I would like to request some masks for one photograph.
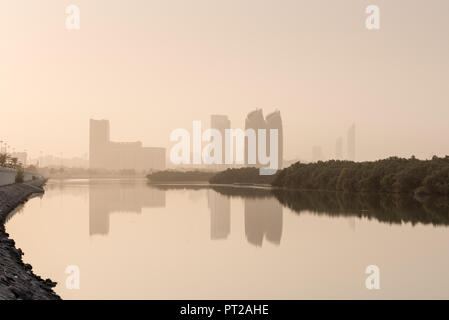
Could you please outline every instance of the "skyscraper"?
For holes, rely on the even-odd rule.
[[[355,134],[356,136],[355,128],[355,124],[352,124],[348,131],[347,136],[347,156],[348,160],[353,161],[355,161],[356,157],[356,149],[355,142],[356,144],[356,139]]]
[[[225,131],[226,129],[230,129],[231,125],[230,121],[226,115],[211,115],[211,129],[215,129],[219,131],[221,135],[222,139],[222,163],[225,164],[225,153],[230,150],[226,150],[226,147],[230,147],[225,145]]]
[[[280,113],[280,111],[276,110],[266,116],[266,123],[268,132],[267,133],[267,150],[270,150],[270,145],[269,130],[274,129],[278,130],[278,168],[281,169],[283,165],[283,130],[282,121]]]
[[[260,165],[257,160],[258,145],[257,136],[258,129],[266,129],[266,125],[262,109],[256,109],[248,114],[245,120],[245,130],[250,129],[254,129],[256,136],[255,145],[253,149],[254,150],[250,150],[249,144],[250,142],[248,137],[245,137],[245,164],[249,166],[253,165],[254,166],[258,166]],[[255,163],[251,163],[249,152],[255,152],[255,159],[256,159]]]
[[[264,118],[262,109],[256,109],[248,114],[245,123],[245,130],[250,129],[254,129],[256,136],[256,144],[254,150],[253,150],[256,154],[256,163],[249,163],[249,145],[248,147],[249,141],[247,137],[245,139],[245,164],[251,166],[251,165],[260,166],[265,166],[257,160],[259,143],[258,138],[258,129],[266,129],[266,139],[265,143],[267,156],[270,152],[270,129],[274,129],[278,130],[278,168],[281,169],[283,162],[283,129],[281,116],[279,111],[277,110],[268,115],[265,120]]]
[[[108,151],[109,147],[110,135],[109,120],[98,120],[90,119],[89,152],[89,160],[90,168],[107,168],[108,157],[110,156]]]

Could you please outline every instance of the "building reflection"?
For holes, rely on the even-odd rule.
[[[274,198],[246,198],[244,201],[245,227],[245,233],[248,242],[256,246],[262,246],[264,239],[274,244],[279,245],[281,241],[283,221],[282,205]]]
[[[244,208],[244,224],[245,236],[248,242],[252,245],[262,247],[264,240],[276,245],[280,245],[282,236],[283,226],[283,207],[276,197],[273,196],[270,189],[260,188],[253,188],[229,186],[215,186],[211,187],[202,185],[164,184],[159,185],[152,185],[152,189],[164,191],[169,190],[175,190],[192,191],[197,192],[203,190],[207,191],[207,203],[210,215],[210,240],[228,239],[231,231],[231,198],[243,199]]]
[[[210,236],[211,240],[226,239],[230,233],[230,198],[224,195],[222,195],[212,190],[208,190],[207,193],[208,201],[208,205],[210,212]]]
[[[283,207],[279,201],[267,189],[247,188],[238,188],[222,186],[223,187],[213,187],[213,190],[208,190],[208,201],[211,218],[211,239],[227,238],[230,231],[230,199],[233,197],[242,198],[244,203],[244,221],[245,235],[248,242],[253,245],[261,247],[265,240],[273,244],[279,245],[281,241],[283,224]]]
[[[89,235],[107,235],[109,232],[109,220],[112,213],[128,213],[140,214],[143,208],[150,208],[165,207],[165,191],[152,188],[142,188],[141,184],[127,183],[112,183],[99,185],[91,184],[89,187]]]

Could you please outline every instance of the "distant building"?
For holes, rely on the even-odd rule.
[[[355,147],[356,139],[355,124],[352,124],[348,131],[347,136],[347,156],[348,160],[353,161],[355,161],[356,157],[356,145]]]
[[[245,130],[249,129],[253,129],[257,135],[258,129],[266,129],[266,123],[264,118],[262,109],[257,109],[254,111],[250,112],[245,120]],[[261,165],[257,160],[258,146],[258,142],[256,137],[256,144],[254,150],[256,154],[256,163],[250,163],[249,154],[250,150],[249,149],[249,142],[247,136],[245,139],[245,152],[244,154],[245,164],[250,166],[253,165],[259,166]]]
[[[268,132],[267,133],[267,150],[270,150],[269,130],[273,129],[277,129],[278,131],[278,162],[279,168],[283,168],[283,130],[282,121],[280,113],[280,111],[276,110],[266,116],[266,123]]]
[[[24,167],[27,166],[27,153],[25,152],[15,152],[10,155],[14,158],[17,158],[18,162],[22,164]]]
[[[266,135],[267,140],[266,143],[266,153],[269,154],[270,150],[270,129],[278,129],[278,165],[280,169],[283,164],[283,129],[281,116],[279,111],[277,110],[270,114],[264,119],[263,113],[262,109],[256,109],[248,114],[245,123],[245,130],[250,129],[254,129],[257,137],[258,129],[263,129],[267,130]],[[245,138],[245,165],[251,165],[248,160],[248,153],[249,149],[248,144],[248,138]],[[256,146],[255,151],[257,156],[259,143],[256,137]],[[256,160],[256,167],[257,166],[262,166],[263,165]],[[256,156],[257,160],[259,158]]]
[[[312,149],[312,156],[313,162],[323,161],[324,159],[324,158],[321,146],[313,146]]]
[[[42,168],[44,167],[55,168],[65,167],[70,168],[89,168],[89,162],[87,157],[81,157],[63,158],[60,156],[46,155],[42,155],[37,158],[31,159],[30,163]]]
[[[231,123],[227,116],[225,115],[211,115],[211,124],[210,122],[211,129],[215,129],[219,131],[222,137],[222,162],[224,165],[225,161],[225,156],[226,152],[228,152],[231,150],[226,150],[225,140],[225,130],[231,128]]]
[[[110,141],[110,128],[108,120],[96,120],[90,119],[90,126],[89,159],[89,165],[91,169],[103,169],[114,170],[133,169],[137,171],[152,170],[161,170],[165,169],[165,148],[156,148],[142,147],[141,141],[131,142],[114,142]]]
[[[340,137],[336,140],[335,153],[335,159],[338,160],[342,160],[343,158],[343,139],[344,138]]]

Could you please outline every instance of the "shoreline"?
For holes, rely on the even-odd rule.
[[[404,196],[412,197],[418,200],[420,199],[433,197],[442,198],[449,198],[449,196],[447,195],[436,193],[399,192],[373,191],[347,191],[343,190],[321,189],[294,188],[292,187],[276,186],[268,184],[258,183],[212,183],[205,181],[182,181],[160,182],[150,182],[149,180],[148,184],[154,186],[201,186],[206,188],[213,187],[223,187],[246,188],[250,188],[285,191],[292,192],[308,192],[340,194],[369,195],[381,195]]]
[[[39,276],[34,274],[31,265],[24,263],[22,259],[23,251],[15,246],[15,242],[5,230],[5,225],[6,221],[12,218],[15,210],[30,199],[33,195],[45,193],[43,187],[45,180],[35,180],[28,183],[13,184],[0,187],[0,289],[0,300],[58,300],[62,299],[52,290],[57,284],[49,279],[43,279]]]

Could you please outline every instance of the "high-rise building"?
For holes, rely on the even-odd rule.
[[[335,159],[338,160],[342,160],[343,158],[343,139],[344,138],[340,137],[336,140],[335,153]]]
[[[230,146],[226,146],[225,141],[225,131],[226,129],[230,129],[231,125],[230,121],[226,115],[211,115],[211,129],[215,129],[219,131],[221,135],[222,139],[222,164],[225,164],[225,153],[231,151],[226,149],[227,147],[229,148]]]
[[[90,168],[107,168],[108,158],[110,157],[109,150],[110,135],[109,120],[96,120],[90,119],[89,152],[89,160]]]
[[[270,129],[274,129],[278,130],[278,168],[280,169],[283,164],[283,129],[281,116],[279,111],[277,110],[270,114],[264,119],[263,113],[262,109],[256,109],[248,114],[245,123],[245,130],[250,129],[254,129],[256,136],[256,142],[255,147],[253,151],[255,152],[256,163],[249,163],[249,140],[247,136],[245,139],[245,164],[249,166],[253,165],[256,166],[264,166],[264,164],[259,163],[258,158],[258,150],[259,146],[258,135],[258,129],[266,129],[266,139],[265,143],[266,149],[266,154],[269,155],[270,151]]]
[[[283,130],[282,121],[280,113],[280,111],[276,110],[266,116],[267,136],[267,150],[270,150],[270,135],[269,130],[274,129],[278,130],[278,165],[279,169],[282,168],[283,164]]]
[[[347,156],[348,160],[353,161],[355,161],[356,157],[356,148],[355,143],[356,145],[356,139],[355,124],[352,124],[348,131],[347,136]]]
[[[253,129],[256,135],[255,144],[253,150],[250,150],[249,145],[250,142],[248,137],[245,137],[245,155],[244,153],[245,160],[245,164],[249,166],[262,166],[258,161],[257,157],[258,151],[258,143],[257,134],[259,129],[266,129],[266,123],[264,118],[262,109],[256,109],[248,114],[245,120],[245,130],[249,129]],[[255,152],[255,163],[251,163],[251,156],[248,154],[251,152]]]
[[[96,120],[90,119],[90,126],[89,164],[91,169],[103,169],[114,170],[133,169],[137,171],[152,170],[161,170],[165,169],[165,148],[152,148],[142,147],[141,141],[131,142],[114,142],[110,141],[110,128],[108,120]]]

